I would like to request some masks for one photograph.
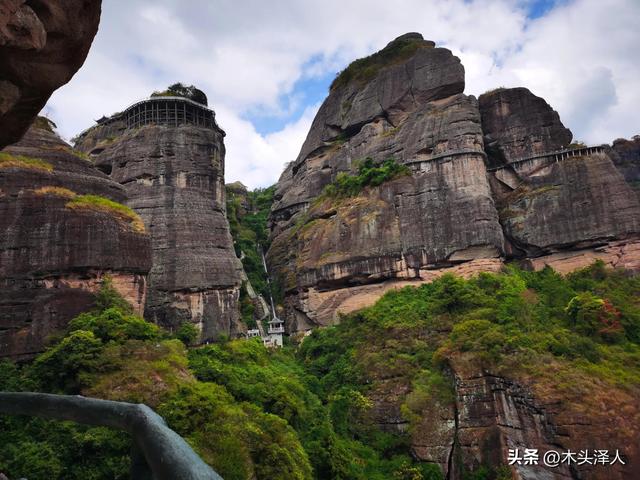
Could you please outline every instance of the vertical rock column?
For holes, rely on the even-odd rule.
[[[153,265],[149,277],[149,288],[145,311],[145,318],[173,331],[185,322],[193,323],[201,333],[201,341],[214,338],[220,334],[235,336],[246,329],[239,318],[238,301],[241,282],[241,265],[235,254],[225,211],[224,164],[224,132],[216,126],[208,127],[190,125],[172,126],[152,124],[132,129],[116,121],[107,126],[99,125],[80,138],[79,147],[92,154],[99,167],[126,188],[130,205],[143,219],[152,237]]]

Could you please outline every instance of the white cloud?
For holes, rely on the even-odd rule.
[[[635,61],[640,37],[636,24],[640,16],[640,3],[636,0],[579,0],[564,2],[534,22],[526,19],[527,0],[406,0],[394,2],[383,0],[284,0],[279,2],[212,0],[104,0],[101,26],[86,63],[70,83],[54,94],[47,108],[67,139],[92,124],[92,120],[113,112],[175,81],[189,82],[205,90],[223,128],[227,131],[227,181],[239,180],[252,187],[269,185],[278,178],[283,164],[295,158],[307,132],[316,107],[308,108],[300,119],[295,118],[279,132],[261,136],[245,118],[252,115],[290,116],[301,100],[293,90],[296,81],[336,71],[355,58],[371,53],[402,33],[416,31],[459,54],[467,71],[467,93],[476,95],[496,86],[525,86],[548,100],[577,137],[593,144],[640,132],[634,109],[640,100],[640,65]]]
[[[295,159],[306,136],[319,105],[315,105],[306,109],[303,115],[296,122],[288,124],[283,130],[263,136],[258,134],[251,123],[238,117],[234,112],[223,109],[217,109],[218,122],[226,128],[227,136],[224,142],[227,146],[226,169],[225,176],[228,182],[239,180],[247,186],[267,186],[275,182],[283,170],[286,163]]]

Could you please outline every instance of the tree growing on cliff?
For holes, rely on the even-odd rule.
[[[151,97],[168,96],[177,96],[186,98],[206,106],[208,105],[208,100],[206,95],[203,91],[192,85],[187,86],[181,83],[177,83],[170,85],[165,91],[156,91],[151,94]]]

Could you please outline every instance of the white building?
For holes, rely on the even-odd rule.
[[[284,322],[277,317],[275,315],[269,322],[267,335],[263,338],[263,342],[265,346],[270,347],[274,347],[278,348],[283,346],[283,334],[285,333],[284,326]]]

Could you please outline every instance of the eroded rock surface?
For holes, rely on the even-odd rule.
[[[279,182],[272,214],[272,244],[267,258],[287,293],[287,319],[290,330],[300,330],[332,322],[334,315],[311,307],[307,301],[312,289],[329,293],[347,287],[404,279],[420,280],[427,270],[455,264],[477,258],[495,258],[502,253],[503,237],[486,175],[480,114],[475,98],[464,95],[464,68],[452,53],[414,35],[396,40],[381,51],[410,49],[411,55],[399,54],[364,83],[357,75],[351,81],[338,83],[320,108],[298,158],[284,172]],[[316,201],[325,186],[333,181],[339,173],[355,170],[358,162],[366,158],[379,162],[391,158],[410,169],[410,174],[367,190],[355,198]]]
[[[107,211],[90,208],[72,208],[67,205],[73,195],[98,195],[121,203],[126,200],[126,192],[121,186],[100,172],[86,159],[81,157],[48,128],[48,124],[42,119],[30,129],[21,142],[0,152],[3,157],[0,162],[0,280],[3,289],[0,298],[0,356],[28,356],[42,351],[46,338],[61,329],[76,315],[92,306],[93,296],[105,274],[110,276],[116,289],[141,313],[144,305],[146,286],[145,276],[151,266],[150,236],[138,230],[126,219]]]
[[[640,135],[636,135],[631,139],[618,139],[614,141],[608,153],[615,165],[622,174],[627,182],[631,185],[634,190],[640,194]]]
[[[561,149],[570,145],[572,138],[572,133],[562,123],[557,112],[542,98],[535,95],[525,88],[499,88],[479,96],[479,106],[482,120],[485,148],[490,159],[492,165],[508,163],[539,154]]]
[[[101,0],[67,0],[63,2],[52,0],[27,1],[23,0],[6,0],[0,6],[0,148],[18,141],[28,128],[34,118],[46,103],[53,91],[68,82],[84,62],[98,27],[101,9]]]
[[[98,167],[109,174],[111,179],[123,185],[128,195],[128,205],[141,215],[151,235],[153,251],[153,266],[149,275],[149,288],[145,310],[145,318],[173,330],[190,321],[200,329],[202,340],[212,339],[221,334],[233,336],[247,329],[239,319],[238,302],[241,279],[241,265],[235,254],[225,214],[224,155],[223,131],[218,128],[206,128],[193,125],[170,126],[149,124],[136,129],[127,129],[125,123],[116,121],[107,126],[96,126],[83,136],[78,147],[91,154]]]

